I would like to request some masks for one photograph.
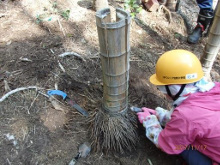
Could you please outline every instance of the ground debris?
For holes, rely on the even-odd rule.
[[[75,56],[83,60],[84,62],[85,60],[82,56],[77,53],[73,52],[66,52],[61,54],[60,53],[59,57],[74,56]]]
[[[23,62],[31,62],[33,61],[27,58],[20,57],[19,59]]]
[[[51,103],[56,110],[64,111],[65,110],[64,106],[63,106],[53,97],[49,97],[49,99]]]

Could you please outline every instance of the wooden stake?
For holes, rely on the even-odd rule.
[[[205,47],[204,50],[203,54],[201,58],[201,61],[203,68],[204,73],[207,78],[210,79],[210,73],[214,62],[219,51],[220,45],[220,2],[218,2],[215,14],[214,19],[212,26],[210,30],[209,37]]]

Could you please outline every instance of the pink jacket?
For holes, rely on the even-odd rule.
[[[216,83],[215,87],[209,91],[202,93],[200,92],[192,94],[177,107],[175,109],[171,117],[171,120],[167,123],[165,128],[159,135],[158,144],[160,148],[164,151],[169,154],[178,154],[183,151],[189,149],[186,147],[190,144],[192,145],[193,149],[198,150],[205,155],[206,155],[213,160],[220,163],[220,83]]]

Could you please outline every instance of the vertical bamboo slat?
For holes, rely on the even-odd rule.
[[[129,41],[130,21],[130,17],[129,13],[121,9],[116,9],[116,22],[111,23],[110,16],[110,9],[106,8],[101,10],[96,13],[96,21],[98,33],[100,49],[100,54],[102,67],[103,79],[103,109],[109,113],[116,114],[123,111],[127,109],[128,101],[128,91],[129,69],[129,60],[130,48]]]
[[[215,17],[214,15],[214,20],[209,33],[209,37],[205,47],[204,50],[204,52],[201,58],[201,62],[203,67],[203,69],[205,76],[209,76],[211,70],[215,59],[219,51],[220,45],[220,4],[218,1],[218,4],[216,8]]]

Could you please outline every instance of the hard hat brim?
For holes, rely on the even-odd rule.
[[[151,79],[149,79],[152,84],[157,85],[168,85],[166,84],[165,84],[157,80],[156,74],[154,74],[149,78]]]

